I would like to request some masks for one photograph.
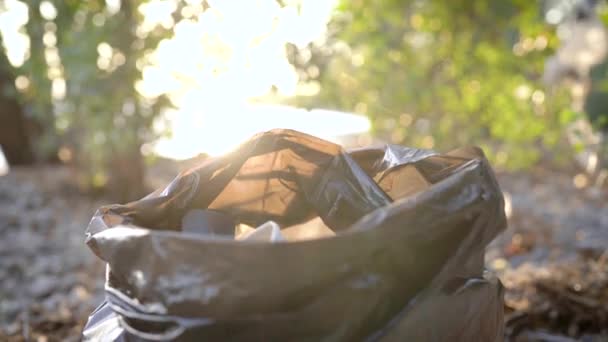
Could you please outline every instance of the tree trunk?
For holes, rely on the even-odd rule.
[[[140,152],[138,147],[135,147],[126,152],[116,154],[110,161],[110,165],[108,181],[106,187],[109,197],[116,201],[123,203],[139,199],[146,194],[145,183],[145,167],[143,157]]]
[[[34,159],[28,132],[28,121],[24,114],[23,108],[14,96],[16,93],[13,75],[4,70],[0,69],[0,145],[7,160],[10,165],[16,165],[29,164],[33,163]]]

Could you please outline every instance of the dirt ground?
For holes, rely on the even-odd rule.
[[[545,171],[525,174],[499,174],[499,180],[508,202],[507,211],[511,213],[508,229],[488,247],[486,255],[487,267],[496,271],[506,289],[505,304],[507,340],[520,341],[608,341],[608,225],[608,193],[595,189],[576,189],[571,176]]]
[[[25,340],[42,341],[76,341],[80,339],[81,328],[86,321],[88,315],[103,298],[104,267],[84,245],[84,230],[95,209],[102,203],[79,194],[69,184],[70,175],[67,169],[56,167],[43,167],[36,169],[15,168],[7,175],[0,177],[0,341],[8,340],[15,341]]]
[[[505,302],[506,339],[513,341],[608,341],[608,228],[608,202],[605,194],[592,190],[580,190],[573,185],[571,176],[553,172],[534,172],[526,174],[501,173],[498,178],[508,200],[507,211],[510,216],[508,230],[489,246],[487,252],[487,267],[498,273],[506,289]],[[104,201],[80,195],[70,183],[71,175],[67,168],[55,166],[34,168],[15,168],[8,175],[0,177],[0,340],[79,341],[82,327],[88,315],[103,299],[104,266],[84,245],[84,231],[91,216]],[[151,185],[159,186],[168,181],[185,165],[162,162],[149,171]]]

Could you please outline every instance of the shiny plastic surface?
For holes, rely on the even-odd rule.
[[[506,225],[503,197],[491,169],[479,148],[464,148],[444,154],[392,145],[346,152],[340,146],[295,131],[275,130],[257,135],[229,155],[208,159],[197,167],[180,174],[171,184],[134,203],[106,206],[97,211],[87,230],[87,244],[108,266],[105,304],[92,315],[84,331],[85,340],[104,338],[112,340],[254,341],[381,340],[394,341],[425,340],[448,341],[502,341],[502,287],[499,281],[483,271],[484,248]],[[190,209],[211,209],[231,215],[237,222],[256,227],[272,219],[283,229],[319,216],[337,235],[313,240],[286,242],[239,241],[212,238],[179,230],[182,216]]]

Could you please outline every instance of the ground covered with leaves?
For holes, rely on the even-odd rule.
[[[487,265],[498,273],[506,289],[505,305],[506,341],[541,341],[556,342],[579,341],[608,341],[608,201],[606,192],[598,189],[577,189],[568,175],[545,171],[535,173],[503,175],[499,179],[508,201],[507,209],[511,214],[508,230],[493,242],[487,252]]]
[[[510,341],[608,341],[608,203],[606,196],[602,191],[577,189],[573,184],[571,177],[560,173],[544,171],[521,174],[499,174],[499,180],[508,200],[509,228],[488,247],[487,266],[498,273],[505,287],[505,309],[506,339]],[[84,243],[84,230],[94,211],[105,201],[80,195],[70,183],[71,175],[66,168],[45,166],[34,169],[15,169],[8,175],[0,177],[0,341],[77,341],[89,313],[103,300],[104,265],[93,256]],[[170,180],[183,165],[164,166],[150,171],[154,187]]]
[[[84,230],[98,202],[77,193],[69,183],[70,175],[68,170],[55,167],[46,167],[37,169],[15,169],[7,175],[0,177],[0,341],[79,341],[81,329],[88,315],[103,298],[103,265],[89,252],[84,243]]]

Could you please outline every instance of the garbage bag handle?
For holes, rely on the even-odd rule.
[[[140,313],[134,313],[127,310],[121,306],[109,301],[110,308],[117,314],[120,325],[128,332],[134,335],[153,341],[160,341],[173,340],[182,334],[187,329],[177,321],[169,318]],[[141,331],[129,324],[125,318],[129,319],[140,320],[158,323],[171,324],[173,328],[162,333],[155,333],[153,334]]]
[[[137,336],[141,338],[153,341],[162,341],[173,340],[180,336],[186,329],[179,324],[175,324],[174,327],[168,330],[161,333],[149,333],[141,331],[137,329],[132,326],[126,321],[122,315],[118,315],[118,320],[121,327],[129,333],[133,335]]]

